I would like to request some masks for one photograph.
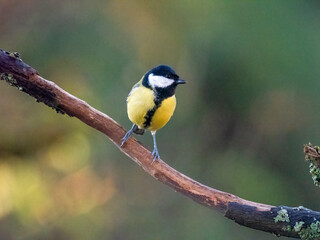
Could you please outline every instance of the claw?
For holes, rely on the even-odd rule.
[[[160,159],[160,156],[158,152],[157,148],[154,148],[153,152],[152,153],[153,158],[154,156],[152,163],[153,164],[156,160]]]
[[[125,142],[129,139],[133,132],[134,124],[133,126],[125,135],[121,140],[122,140],[122,142],[120,146],[121,148]]]
[[[154,157],[152,163],[150,164],[153,164],[156,160],[160,159],[160,156],[157,148],[156,139],[155,134],[156,136],[156,131],[151,131],[152,137],[153,137],[154,145],[154,151],[153,149],[152,156]]]
[[[121,139],[122,141],[120,145],[120,147],[124,146],[122,145],[128,140],[123,138]]]
[[[121,140],[122,140],[122,142],[120,146],[122,147],[124,143],[128,140],[131,134],[130,135],[129,130],[125,135]]]

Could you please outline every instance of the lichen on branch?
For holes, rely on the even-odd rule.
[[[309,170],[312,177],[313,181],[316,186],[320,187],[320,147],[318,146],[314,146],[310,143],[304,145],[305,160],[309,162]]]

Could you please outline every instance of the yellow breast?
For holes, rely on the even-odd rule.
[[[155,108],[154,98],[155,98],[154,92],[152,90],[141,85],[141,81],[139,85],[135,85],[135,86],[130,93],[127,99],[127,110],[130,121],[137,125],[140,129],[147,129],[151,131],[155,131],[163,127],[170,119],[175,109],[176,104],[176,100],[175,96],[173,96],[163,100],[159,106]],[[152,109],[156,109],[152,115],[151,120],[147,127],[146,124],[147,119],[147,115]]]
[[[152,118],[151,123],[148,129],[148,130],[153,131],[155,131],[165,126],[172,116],[174,112],[176,105],[176,99],[174,94],[173,96],[163,100],[160,106],[155,112],[154,116]]]
[[[147,112],[155,106],[154,99],[154,94],[152,90],[144,87],[139,83],[140,85],[132,89],[127,99],[127,111],[130,121],[137,125],[139,128],[144,129],[145,116]]]

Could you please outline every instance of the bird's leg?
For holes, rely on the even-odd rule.
[[[120,146],[121,148],[125,142],[129,139],[133,132],[135,126],[136,126],[134,123],[133,126],[131,128],[125,135],[121,140],[122,140],[122,142]]]
[[[160,156],[158,152],[156,141],[156,131],[151,131],[152,137],[153,135],[154,149],[152,153],[153,157],[154,157],[152,163],[157,160],[160,159]]]

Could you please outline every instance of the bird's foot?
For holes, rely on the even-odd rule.
[[[122,140],[122,142],[120,146],[121,148],[125,142],[129,139],[132,133],[132,132],[130,129],[121,140]]]
[[[154,148],[153,152],[152,153],[153,158],[154,156],[152,163],[152,165],[155,161],[160,159],[160,156],[158,152],[157,148]]]

